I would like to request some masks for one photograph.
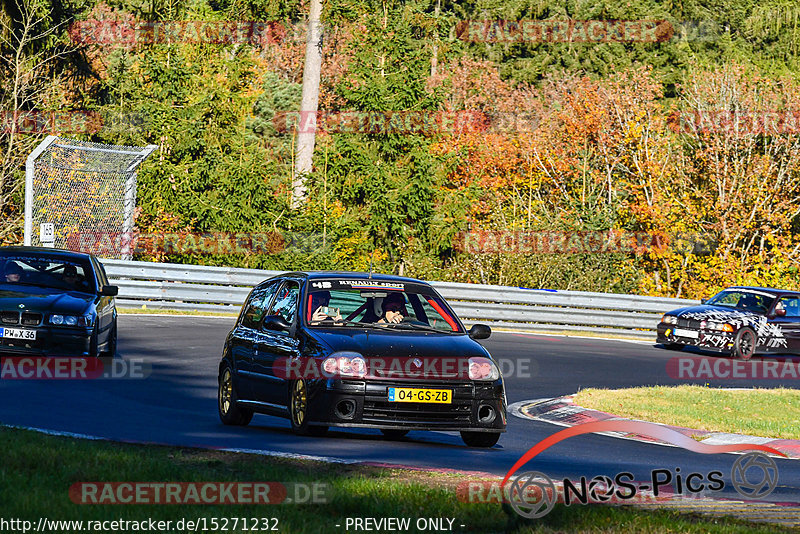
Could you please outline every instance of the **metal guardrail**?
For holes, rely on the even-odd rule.
[[[445,282],[430,282],[445,297],[462,320],[467,324],[481,322],[497,327],[525,331],[584,331],[651,338],[660,317],[664,312],[680,307],[699,304],[694,300],[574,291],[560,291]],[[215,312],[238,312],[252,286],[281,272],[264,270],[113,260],[107,258],[104,262],[109,278],[119,287],[118,306],[123,307],[145,307],[149,309],[191,310]]]

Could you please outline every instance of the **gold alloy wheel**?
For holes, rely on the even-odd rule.
[[[305,382],[305,381],[301,379],[296,381],[293,389],[292,400],[292,418],[293,422],[296,427],[301,427],[306,419],[307,396]]]
[[[219,396],[218,394],[219,407],[222,414],[227,415],[231,407],[233,386],[232,383],[231,374],[229,369],[224,369],[222,377],[219,387]]]

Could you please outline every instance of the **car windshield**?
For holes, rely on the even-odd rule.
[[[767,313],[775,298],[774,296],[765,293],[743,290],[724,290],[707,301],[709,305],[723,306],[762,314]]]
[[[463,333],[463,329],[448,305],[428,286],[403,282],[389,282],[369,280],[316,280],[311,282],[309,292],[303,309],[307,323],[312,327],[362,327]]]
[[[94,286],[94,280],[90,266],[88,262],[72,261],[62,258],[43,255],[9,254],[2,254],[0,258],[0,283],[7,285],[24,285],[92,293]]]

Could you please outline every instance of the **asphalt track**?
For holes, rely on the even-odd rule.
[[[147,379],[49,380],[3,380],[0,384],[0,423],[103,437],[115,440],[214,448],[233,448],[327,457],[343,460],[407,465],[428,469],[452,469],[503,474],[534,444],[562,429],[550,424],[509,417],[508,432],[492,450],[467,448],[455,432],[412,432],[402,441],[386,441],[378,431],[333,429],[325,438],[302,437],[292,434],[287,420],[257,414],[249,426],[241,428],[226,427],[219,422],[216,406],[216,378],[222,343],[235,318],[122,315],[119,322],[119,353],[125,361],[142,360],[153,367]],[[513,363],[516,370],[505,373],[508,403],[573,393],[584,387],[620,388],[632,386],[689,383],[669,378],[665,363],[677,354],[648,344],[625,341],[495,332],[484,344],[508,371]],[[728,454],[704,455],[676,448],[587,434],[569,439],[546,450],[521,470],[539,470],[554,479],[587,477],[632,472],[636,481],[650,481],[652,469],[680,469],[680,473],[722,471],[727,488],[717,496],[737,497],[730,483],[730,470],[737,456]],[[779,485],[767,501],[800,503],[800,461],[778,459]],[[700,380],[695,383],[726,387],[797,387],[797,381]],[[520,372],[520,363],[529,365],[529,371]]]

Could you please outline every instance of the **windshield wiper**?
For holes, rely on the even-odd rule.
[[[386,325],[397,328],[404,327],[416,330],[428,331],[440,333],[453,333],[452,331],[448,331],[437,329],[431,326],[413,323],[402,322],[400,323],[386,323]]]

